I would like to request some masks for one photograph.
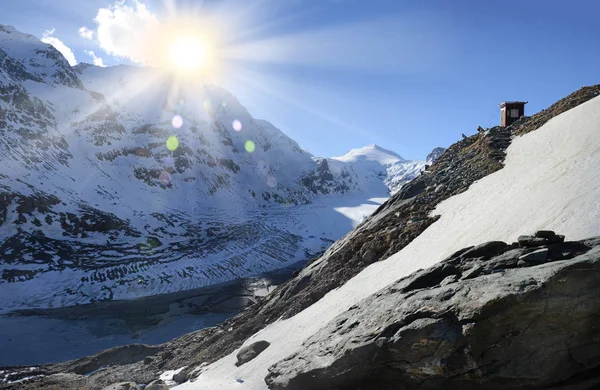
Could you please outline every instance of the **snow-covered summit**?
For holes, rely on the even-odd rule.
[[[369,161],[377,162],[382,165],[392,164],[401,161],[407,161],[398,154],[392,151],[385,149],[378,145],[374,144],[370,144],[370,145],[360,148],[350,150],[349,152],[342,156],[332,157],[333,159],[346,162]]]
[[[62,54],[51,45],[41,41],[33,35],[20,32],[12,26],[0,25],[0,66],[12,79],[22,81],[29,80],[53,84],[60,84],[72,87],[81,88],[81,84],[72,68]]]
[[[428,155],[427,160],[406,160],[398,154],[375,144],[371,144],[361,148],[353,149],[343,156],[332,157],[330,161],[337,162],[341,162],[349,166],[358,173],[358,176],[368,181],[373,181],[382,180],[391,194],[395,193],[406,183],[413,179],[425,169],[425,165],[433,163],[445,149],[443,148],[436,148]]]

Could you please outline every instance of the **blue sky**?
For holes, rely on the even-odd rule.
[[[434,1],[367,0],[207,0],[203,1],[128,0],[123,1],[11,0],[3,2],[0,23],[13,25],[19,30],[42,37],[45,31],[54,29],[52,35],[72,50],[77,62],[92,62],[91,51],[107,65],[135,63],[125,55],[110,55],[96,35],[87,40],[78,33],[81,26],[96,32],[98,9],[141,4],[159,20],[174,14],[202,17],[206,14],[219,15],[217,24],[228,32],[220,40],[243,51],[244,55],[231,68],[236,77],[223,78],[221,82],[256,117],[269,120],[313,154],[320,156],[342,155],[350,149],[376,143],[410,159],[423,158],[435,146],[447,146],[460,139],[461,133],[472,134],[479,125],[486,127],[500,122],[498,104],[505,100],[529,100],[525,113],[533,114],[580,87],[600,83],[600,30],[598,26],[600,2],[594,0],[582,1],[529,0],[511,3],[472,0]]]

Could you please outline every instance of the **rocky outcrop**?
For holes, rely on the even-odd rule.
[[[272,366],[266,379],[270,389],[363,389],[480,389],[597,388],[600,383],[600,242],[598,238],[575,242],[546,242],[534,247],[531,241],[511,244],[492,242],[459,251],[437,265],[409,276],[355,305],[305,342],[301,351]],[[552,241],[557,235],[543,230],[532,236]],[[536,261],[526,261],[534,253]]]

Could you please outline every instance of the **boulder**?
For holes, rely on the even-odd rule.
[[[521,256],[517,259],[528,263],[540,263],[545,262],[548,257],[549,252],[548,248],[542,248],[528,253]]]
[[[600,385],[600,248],[600,242],[592,239],[575,243],[553,244],[553,254],[566,253],[569,259],[557,259],[548,255],[548,248],[534,251],[506,246],[506,250],[490,259],[463,257],[463,252],[432,267],[402,279],[362,301],[334,319],[305,342],[301,350],[271,366],[265,380],[271,390],[380,389],[536,389],[540,388],[593,389]],[[444,263],[452,264],[453,268],[444,267]]]
[[[464,252],[462,256],[466,258],[473,258],[484,257],[488,258],[505,252],[508,246],[505,242],[499,241],[491,241],[474,247]]]
[[[177,383],[180,384],[185,382],[190,378],[190,374],[192,370],[191,367],[186,367],[175,374],[173,375],[172,380]]]
[[[247,346],[240,349],[236,356],[237,358],[236,366],[240,366],[252,360],[267,348],[270,344],[269,342],[262,340],[253,343]]]
[[[169,390],[169,388],[167,384],[162,380],[158,379],[158,380],[153,381],[147,385],[144,389],[145,390]]]
[[[536,247],[548,244],[549,240],[546,238],[538,237],[527,235],[523,235],[518,237],[518,242],[521,247]]]

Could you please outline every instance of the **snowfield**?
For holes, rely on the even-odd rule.
[[[264,379],[270,366],[301,348],[303,341],[323,327],[336,316],[364,298],[414,271],[431,266],[457,250],[468,246],[493,240],[513,242],[521,235],[541,229],[550,229],[567,236],[567,240],[583,239],[600,233],[600,131],[600,98],[596,98],[550,120],[539,129],[515,140],[508,149],[505,168],[475,183],[468,191],[444,201],[434,212],[442,217],[401,251],[384,261],[371,265],[341,287],[329,293],[319,301],[292,318],[274,323],[247,340],[244,346],[259,340],[270,341],[270,346],[253,360],[239,367],[235,366],[237,351],[206,367],[196,381],[183,384],[177,389],[267,389]]]

